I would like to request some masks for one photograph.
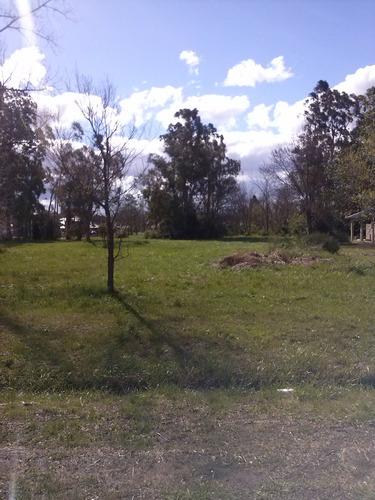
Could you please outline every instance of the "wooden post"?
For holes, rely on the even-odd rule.
[[[374,219],[372,219],[371,222],[371,240],[372,244],[375,244],[374,237]]]
[[[360,241],[363,242],[363,222],[361,219],[360,224]]]
[[[353,242],[354,238],[354,223],[353,219],[351,219],[350,234],[351,242]]]

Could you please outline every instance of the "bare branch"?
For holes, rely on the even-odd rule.
[[[30,18],[40,24],[43,19],[50,14],[61,16],[68,19],[70,16],[71,11],[67,8],[65,0],[33,0],[30,9],[24,12],[20,12],[14,4],[15,2],[8,2],[8,5],[0,7],[0,35],[4,33],[8,30],[12,30],[18,32],[21,36],[26,36],[32,32],[37,37],[55,46],[55,43],[52,34],[45,31],[44,26],[37,26],[32,30],[26,27],[25,20]]]

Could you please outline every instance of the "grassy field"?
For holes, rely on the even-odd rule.
[[[124,257],[116,266],[117,294],[108,295],[105,285],[106,252],[99,243],[69,242],[14,244],[0,246],[1,419],[0,498],[158,498],[162,499],[313,498],[375,498],[375,343],[373,309],[375,294],[375,248],[370,245],[345,246],[335,255],[284,240],[253,237],[211,241],[176,241],[127,239]],[[237,271],[214,265],[221,258],[239,251],[269,252],[280,247],[289,257],[306,254],[322,258],[307,265],[270,265]]]

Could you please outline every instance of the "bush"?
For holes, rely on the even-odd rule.
[[[324,245],[324,244],[330,236],[324,233],[317,232],[307,235],[304,239],[304,240],[307,246],[320,246]]]
[[[331,236],[329,237],[327,237],[327,238],[322,245],[323,250],[328,251],[328,252],[333,254],[338,252],[340,249],[340,244],[338,240]]]
[[[340,243],[338,239],[328,234],[316,232],[300,238],[300,244],[305,245],[308,247],[320,247],[324,250],[330,253],[337,253],[340,248]]]

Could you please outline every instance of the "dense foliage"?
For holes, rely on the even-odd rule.
[[[8,89],[2,86],[0,90],[0,218],[1,230],[9,239],[15,236],[29,238],[32,234],[32,222],[34,214],[40,210],[39,197],[44,191],[44,184],[45,172],[42,165],[46,150],[44,136],[37,124],[36,105],[27,93],[20,90]]]
[[[214,237],[223,233],[223,210],[231,194],[236,189],[236,177],[240,171],[240,163],[227,157],[223,136],[219,135],[212,124],[203,125],[197,110],[182,109],[174,116],[180,120],[175,124],[169,125],[167,133],[161,137],[164,143],[165,157],[153,155],[149,158],[152,167],[144,178],[144,195],[149,204],[149,218],[160,230],[163,235],[174,238],[203,237]]]

